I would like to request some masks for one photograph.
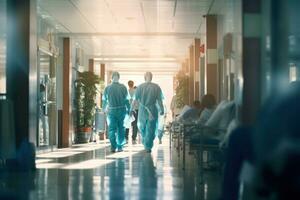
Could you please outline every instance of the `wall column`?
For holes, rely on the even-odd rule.
[[[92,72],[94,72],[94,67],[95,63],[94,65],[94,59],[89,59],[89,64],[88,68],[89,66],[89,71]]]
[[[191,45],[189,48],[189,103],[191,106],[194,100],[195,100],[194,87],[194,76],[195,68],[194,49],[194,45]]]
[[[184,69],[185,72],[185,75],[189,75],[189,60],[190,59],[186,58],[184,64],[185,69],[184,67],[185,71]]]
[[[105,65],[106,64],[102,63],[100,65],[100,80],[104,81],[105,79]]]
[[[204,43],[200,44],[200,61],[199,65],[200,69],[199,68],[200,80],[199,78],[200,84],[199,83],[200,87],[200,96],[201,98],[204,94],[205,96],[206,90],[206,82],[205,78],[206,76],[206,72],[205,67],[206,69],[205,58],[205,48],[206,48],[204,44],[202,44]]]
[[[270,13],[271,29],[271,70],[272,75],[271,80],[271,95],[276,96],[280,95],[280,93],[284,92],[289,85],[289,62],[291,62],[289,55],[289,53],[294,46],[291,41],[290,37],[291,33],[291,25],[293,26],[290,20],[295,17],[289,11],[290,9],[288,5],[292,3],[292,2],[281,0],[272,0],[271,3]],[[299,3],[293,3],[292,5],[299,8]]]
[[[37,24],[36,20],[37,16],[36,9],[36,0],[9,0],[7,3],[7,61],[6,74],[7,90],[7,98],[12,101],[14,108],[14,118],[15,124],[14,124],[16,140],[16,147],[19,147],[22,141],[29,141],[36,144],[37,140],[37,126],[38,118],[37,107],[38,109],[37,100],[37,52]]]
[[[206,31],[207,29],[206,38],[206,67],[206,93],[214,95],[217,100],[218,98],[218,71],[217,67],[218,63],[217,46],[217,16],[213,15],[207,15],[206,18]]]
[[[100,81],[103,81],[104,83],[105,79],[105,65],[106,64],[102,63],[100,65],[100,71],[99,78],[100,76]],[[102,93],[100,96],[100,105],[102,108]]]
[[[241,119],[244,124],[252,124],[255,120],[257,112],[260,106],[260,90],[261,82],[260,78],[261,60],[261,51],[260,24],[261,2],[260,0],[250,1],[244,0],[243,3],[243,59],[242,57],[243,63],[242,62],[243,70],[243,77],[244,81],[243,88],[243,102],[241,112]],[[253,27],[254,24],[257,27]]]
[[[63,38],[63,92],[62,113],[62,126],[61,135],[59,138],[59,147],[62,148],[69,147],[71,142],[71,136],[73,128],[72,126],[71,117],[72,112],[71,105],[71,53],[71,45],[70,38]]]
[[[195,100],[200,100],[200,68],[200,39],[197,39],[197,37],[194,41],[194,47],[195,45],[194,54],[195,54],[194,57],[195,72],[194,77],[194,84],[195,96]]]

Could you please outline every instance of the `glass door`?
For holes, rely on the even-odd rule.
[[[39,75],[39,89],[38,93],[39,99],[38,98],[39,119],[38,134],[37,143],[39,147],[55,147],[57,144],[57,119],[56,88],[56,57],[50,53],[39,50],[38,55],[38,59],[39,67],[38,71]]]

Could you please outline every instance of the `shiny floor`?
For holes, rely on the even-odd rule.
[[[163,137],[163,144],[158,144],[157,140],[151,154],[144,152],[142,145],[127,145],[123,152],[111,153],[108,141],[103,141],[99,144],[92,144],[78,145],[71,148],[58,150],[54,152],[41,154],[37,154],[37,171],[32,174],[10,174],[0,180],[4,185],[8,194],[13,194],[14,199],[50,199],[118,199],[192,199],[214,200],[218,198],[220,185],[220,173],[207,171],[205,174],[205,184],[199,184],[197,165],[193,157],[187,157],[186,169],[182,170],[180,158],[174,149],[169,148],[168,136]]]

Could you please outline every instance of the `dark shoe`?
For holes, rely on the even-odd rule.
[[[111,153],[115,153],[117,151],[115,149],[111,149]]]
[[[138,141],[134,140],[133,139],[132,144],[137,144],[137,142]]]
[[[160,138],[159,140],[159,144],[162,144],[162,140]]]
[[[147,153],[151,153],[151,149],[145,149],[146,154]]]
[[[118,152],[123,152],[123,151],[122,147],[121,149],[118,149]]]

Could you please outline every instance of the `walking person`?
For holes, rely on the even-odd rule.
[[[136,90],[136,86],[135,88],[134,83],[132,80],[129,80],[128,83],[128,88],[129,86],[128,92],[130,105],[132,105],[133,117],[134,115],[135,120],[131,123],[132,131],[132,144],[136,144],[137,133],[138,129],[137,127],[138,113],[138,104],[137,102],[133,102],[134,95]],[[126,128],[125,136],[126,142],[127,144],[128,142],[129,132],[129,128]]]
[[[119,151],[123,151],[123,146],[125,143],[125,138],[124,136],[125,132],[124,121],[125,115],[129,113],[130,107],[129,101],[128,99],[127,90],[125,85],[119,83],[120,75],[118,72],[112,72],[112,83],[105,88],[104,93],[102,98],[103,106],[102,106],[107,115],[108,129],[111,146],[111,152]]]
[[[153,146],[153,142],[157,128],[158,118],[158,114],[164,115],[164,107],[162,101],[163,97],[162,96],[162,92],[160,86],[156,84],[151,82],[152,80],[152,72],[146,72],[144,76],[146,82],[137,87],[135,95],[135,99],[139,104],[138,127],[141,133],[142,138],[142,142],[146,151],[150,153]],[[157,104],[160,109],[160,113],[158,113]]]
[[[157,136],[159,140],[159,144],[162,144],[162,139],[164,132],[165,125],[167,116],[167,109],[165,103],[163,103],[164,107],[164,115],[160,115],[158,118],[158,123],[157,127],[158,125],[157,132]]]

